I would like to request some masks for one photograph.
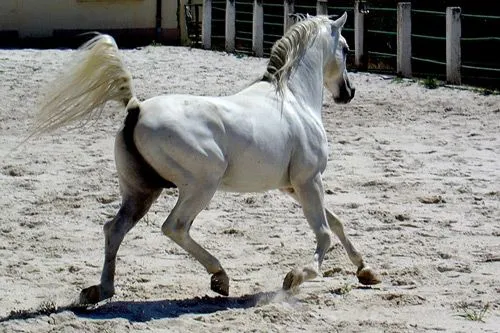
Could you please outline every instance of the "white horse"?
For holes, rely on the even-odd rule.
[[[105,243],[105,258],[100,284],[82,290],[79,301],[83,304],[93,304],[113,296],[116,258],[118,249],[125,235],[147,212],[164,188],[177,187],[179,192],[178,201],[162,226],[162,231],[203,265],[211,275],[211,290],[223,295],[229,295],[229,279],[218,259],[192,239],[189,232],[194,219],[207,205],[217,190],[250,192],[280,189],[291,196],[301,204],[305,216],[316,237],[317,245],[312,262],[304,267],[298,267],[287,274],[282,287],[288,290],[318,276],[326,252],[331,244],[331,230],[336,234],[345,248],[351,261],[357,266],[357,277],[362,284],[375,284],[380,282],[378,275],[364,263],[362,257],[345,235],[341,221],[331,212],[324,207],[324,191],[321,175],[326,166],[328,152],[326,135],[322,122],[321,113],[324,85],[329,89],[337,103],[347,103],[353,98],[355,90],[348,79],[346,68],[347,43],[340,33],[347,18],[345,14],[334,21],[325,16],[301,18],[273,47],[266,72],[261,79],[235,95],[224,97],[207,97],[184,95],[170,95],[154,97],[141,102],[134,95],[131,77],[120,57],[115,41],[108,35],[98,35],[82,47],[79,60],[69,71],[55,82],[53,88],[42,103],[32,135],[50,131],[77,119],[96,115],[108,101],[114,100],[124,104],[127,114],[123,127],[117,134],[115,142],[115,158],[123,203],[116,216],[104,225]]]

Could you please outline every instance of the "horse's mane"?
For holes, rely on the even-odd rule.
[[[300,15],[296,17],[297,22],[285,33],[283,37],[276,42],[272,47],[270,57],[267,68],[262,80],[270,82],[274,84],[278,93],[282,94],[285,84],[298,63],[302,58],[305,52],[318,35],[319,29],[331,20],[326,16],[315,16],[313,17]]]

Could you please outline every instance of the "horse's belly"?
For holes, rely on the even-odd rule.
[[[240,156],[240,158],[230,162],[221,183],[220,189],[225,191],[246,192],[257,192],[286,187],[290,185],[289,181],[288,168],[287,164],[277,160],[273,161],[260,159],[254,155],[251,159]]]

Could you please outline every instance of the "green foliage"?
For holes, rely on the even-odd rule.
[[[422,85],[428,89],[435,89],[439,86],[438,81],[436,78],[431,77],[427,77],[427,78],[421,81]]]
[[[403,83],[403,78],[400,76],[395,76],[392,81],[392,83],[399,84]]]
[[[471,321],[477,321],[484,322],[484,317],[489,309],[490,305],[489,303],[484,304],[483,306],[475,307],[471,305],[464,302],[458,305],[458,309],[461,313],[457,315]]]
[[[150,46],[159,47],[157,46],[162,46],[163,44],[154,40],[153,40],[150,45]]]
[[[479,94],[486,96],[493,95],[500,95],[500,90],[485,88],[477,88],[473,90]]]
[[[234,54],[236,58],[240,58],[239,59],[248,57],[248,55],[244,53],[240,52],[237,52],[237,50]]]

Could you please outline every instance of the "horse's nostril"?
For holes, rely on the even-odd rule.
[[[351,91],[351,97],[352,99],[355,95],[355,93],[356,89],[354,88],[352,88]]]

